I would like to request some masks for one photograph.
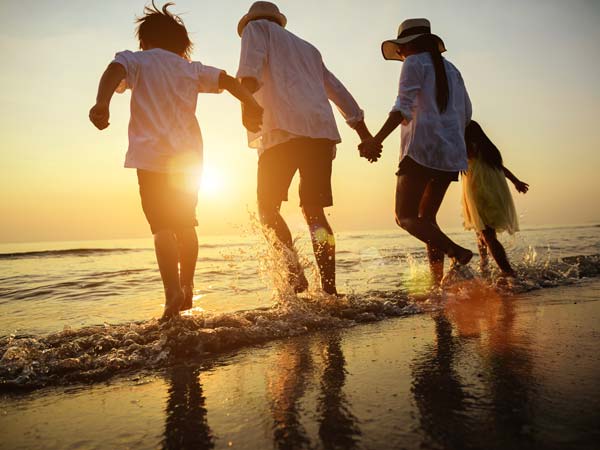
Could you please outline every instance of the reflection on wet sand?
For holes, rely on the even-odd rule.
[[[311,441],[301,419],[306,417],[302,402],[307,402],[307,390],[314,385],[313,380],[317,372],[320,372],[319,391],[317,395],[316,406],[318,429],[318,434],[322,448],[329,449],[351,449],[355,447],[361,434],[356,418],[352,413],[343,391],[346,378],[345,360],[342,350],[340,334],[336,332],[326,335],[315,343],[311,338],[302,338],[289,341],[282,346],[275,363],[270,368],[267,375],[269,396],[273,421],[274,443],[277,449],[312,448]],[[321,355],[322,361],[314,362],[315,355]],[[311,348],[311,343],[319,348]]]
[[[443,311],[434,316],[436,339],[412,364],[413,394],[421,415],[420,420],[427,444],[452,449],[481,448],[498,448],[531,447],[534,441],[529,432],[535,418],[532,401],[535,396],[537,384],[532,374],[532,345],[524,334],[513,331],[516,318],[514,299],[500,297],[497,292],[480,284],[475,283],[463,288],[463,293],[468,291],[468,296],[447,302]],[[481,359],[479,365],[473,363],[473,353],[478,353]],[[476,385],[464,381],[478,379]]]
[[[207,411],[205,407],[205,400],[200,382],[200,368],[180,366],[170,369],[168,376],[169,388],[166,412],[166,424],[163,443],[163,449],[209,449],[214,448],[214,438],[207,421]]]

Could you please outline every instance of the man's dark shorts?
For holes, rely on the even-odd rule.
[[[185,228],[194,227],[198,225],[196,217],[196,209],[198,193],[198,177],[189,174],[179,173],[161,173],[138,169],[137,174],[142,207],[153,234],[166,230],[176,231]]]
[[[297,138],[265,150],[261,155],[258,162],[257,193],[259,205],[270,207],[276,207],[288,199],[288,189],[296,172],[300,171],[300,184],[299,188],[300,206],[327,207],[333,205],[331,182],[333,150],[335,145],[333,141],[325,139]]]

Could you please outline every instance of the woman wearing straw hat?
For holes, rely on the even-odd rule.
[[[239,22],[238,33],[242,37],[240,62],[237,76],[245,87],[251,91],[264,109],[263,123],[260,131],[248,134],[249,146],[258,149],[259,156],[257,182],[258,209],[262,225],[274,235],[273,244],[288,255],[289,281],[295,292],[307,289],[307,281],[298,262],[290,231],[279,212],[282,201],[287,200],[288,189],[296,172],[300,171],[300,205],[309,228],[323,291],[329,294],[337,294],[335,280],[335,238],[323,210],[333,204],[331,185],[332,160],[335,155],[335,145],[341,142],[329,100],[336,104],[349,126],[355,129],[362,141],[371,136],[364,123],[364,114],[352,96],[338,79],[325,67],[320,53],[314,46],[286,30],[287,19],[273,3],[261,1],[253,4]]]
[[[434,284],[439,284],[443,275],[444,254],[461,264],[467,264],[473,256],[471,251],[456,244],[441,231],[437,224],[436,216],[450,182],[458,180],[458,173],[467,169],[467,157],[464,138],[464,131],[471,118],[471,104],[461,75],[456,67],[440,55],[447,50],[441,38],[431,33],[430,22],[426,19],[407,19],[400,25],[397,38],[383,42],[381,49],[385,59],[403,61],[397,99],[387,120],[376,135],[359,146],[362,154],[376,154],[383,140],[401,124],[401,155],[397,181],[395,214],[397,224],[414,236],[427,244],[427,252]]]

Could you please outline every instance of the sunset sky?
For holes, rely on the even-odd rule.
[[[511,1],[287,0],[276,2],[288,19],[288,29],[318,46],[329,69],[347,86],[365,111],[367,124],[374,133],[385,119],[395,99],[401,63],[383,61],[379,48],[382,40],[395,37],[398,24],[408,17],[427,17],[448,48],[445,56],[462,71],[477,119],[502,151],[506,166],[532,186],[527,196],[514,194],[522,226],[600,222],[600,87],[599,82],[600,2],[595,0],[563,1]],[[134,18],[143,12],[144,0],[108,0],[4,1],[0,2],[1,113],[0,132],[0,242],[144,237],[150,235],[138,198],[136,172],[122,167],[127,143],[129,93],[113,97],[111,126],[101,133],[88,122],[87,113],[93,104],[99,77],[117,51],[138,49],[134,34]],[[206,183],[201,192],[198,212],[199,234],[236,233],[248,223],[248,210],[255,210],[256,152],[248,148],[237,101],[228,94],[201,94],[197,111],[205,142]],[[328,210],[335,231],[394,228],[393,203],[399,148],[399,131],[386,140],[382,159],[373,165],[357,156],[358,137],[335,112],[343,139],[333,169],[334,207]],[[195,44],[193,58],[236,74],[240,42],[235,28],[252,1],[227,0],[219,1],[179,0],[171,10],[181,14]],[[442,227],[460,227],[460,183],[453,183],[439,215]],[[304,228],[298,206],[297,187],[294,183],[284,213],[294,231]]]

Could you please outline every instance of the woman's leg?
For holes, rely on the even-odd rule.
[[[471,251],[465,248],[459,246],[447,237],[437,226],[428,219],[422,218],[418,216],[420,203],[429,180],[425,180],[417,176],[405,175],[398,176],[396,195],[396,222],[404,229],[423,242],[441,250],[447,255],[452,258],[456,258],[459,263],[466,264],[469,262],[473,255]],[[434,189],[438,190],[442,187],[438,186]]]
[[[450,182],[451,181],[441,181],[430,180],[426,186],[419,207],[419,217],[428,221],[439,229],[436,217]],[[427,253],[431,272],[433,280],[436,286],[440,284],[443,277],[444,263],[444,250],[427,243]]]
[[[509,262],[504,248],[497,238],[495,229],[491,228],[486,228],[482,233],[486,243],[494,259],[504,274],[514,276],[515,273]]]

